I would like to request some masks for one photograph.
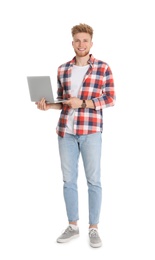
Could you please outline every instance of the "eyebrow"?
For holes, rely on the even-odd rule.
[[[75,40],[79,40],[80,41],[82,40],[78,38],[73,39]],[[88,38],[84,38],[84,39],[81,39],[83,40],[90,40]]]

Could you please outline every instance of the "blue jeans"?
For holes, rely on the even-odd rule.
[[[63,138],[59,136],[58,137],[59,151],[64,184],[63,187],[64,197],[68,219],[69,222],[73,222],[79,220],[78,205],[78,189],[77,185],[78,171],[78,162],[80,153],[81,153],[87,182],[88,188],[89,213],[89,224],[98,224],[99,222],[100,211],[101,209],[102,193],[100,169],[101,150],[102,142],[102,134],[99,132],[94,134],[84,135],[74,135],[66,133]]]

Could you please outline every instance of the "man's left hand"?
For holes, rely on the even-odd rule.
[[[82,100],[78,99],[80,98],[74,97],[69,98],[67,101],[63,102],[63,104],[65,104],[74,109],[79,108],[80,108],[82,104]]]

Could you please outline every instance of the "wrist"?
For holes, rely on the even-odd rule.
[[[81,108],[86,108],[87,107],[86,100],[82,100],[81,103]]]
[[[61,110],[63,106],[63,104],[61,103],[51,103],[49,108],[52,109]]]

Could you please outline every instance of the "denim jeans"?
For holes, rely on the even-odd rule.
[[[78,166],[79,156],[81,152],[81,154],[83,163],[88,187],[88,192],[89,214],[89,224],[99,224],[99,219],[101,207],[102,195],[101,179],[100,170],[101,149],[102,143],[102,134],[99,132],[94,134],[84,135],[74,135],[66,133],[63,138],[58,135],[59,152],[60,156],[61,166],[63,177],[63,191],[66,208],[68,219],[69,222],[73,222],[79,220],[78,203],[78,189],[77,185],[78,171]]]

